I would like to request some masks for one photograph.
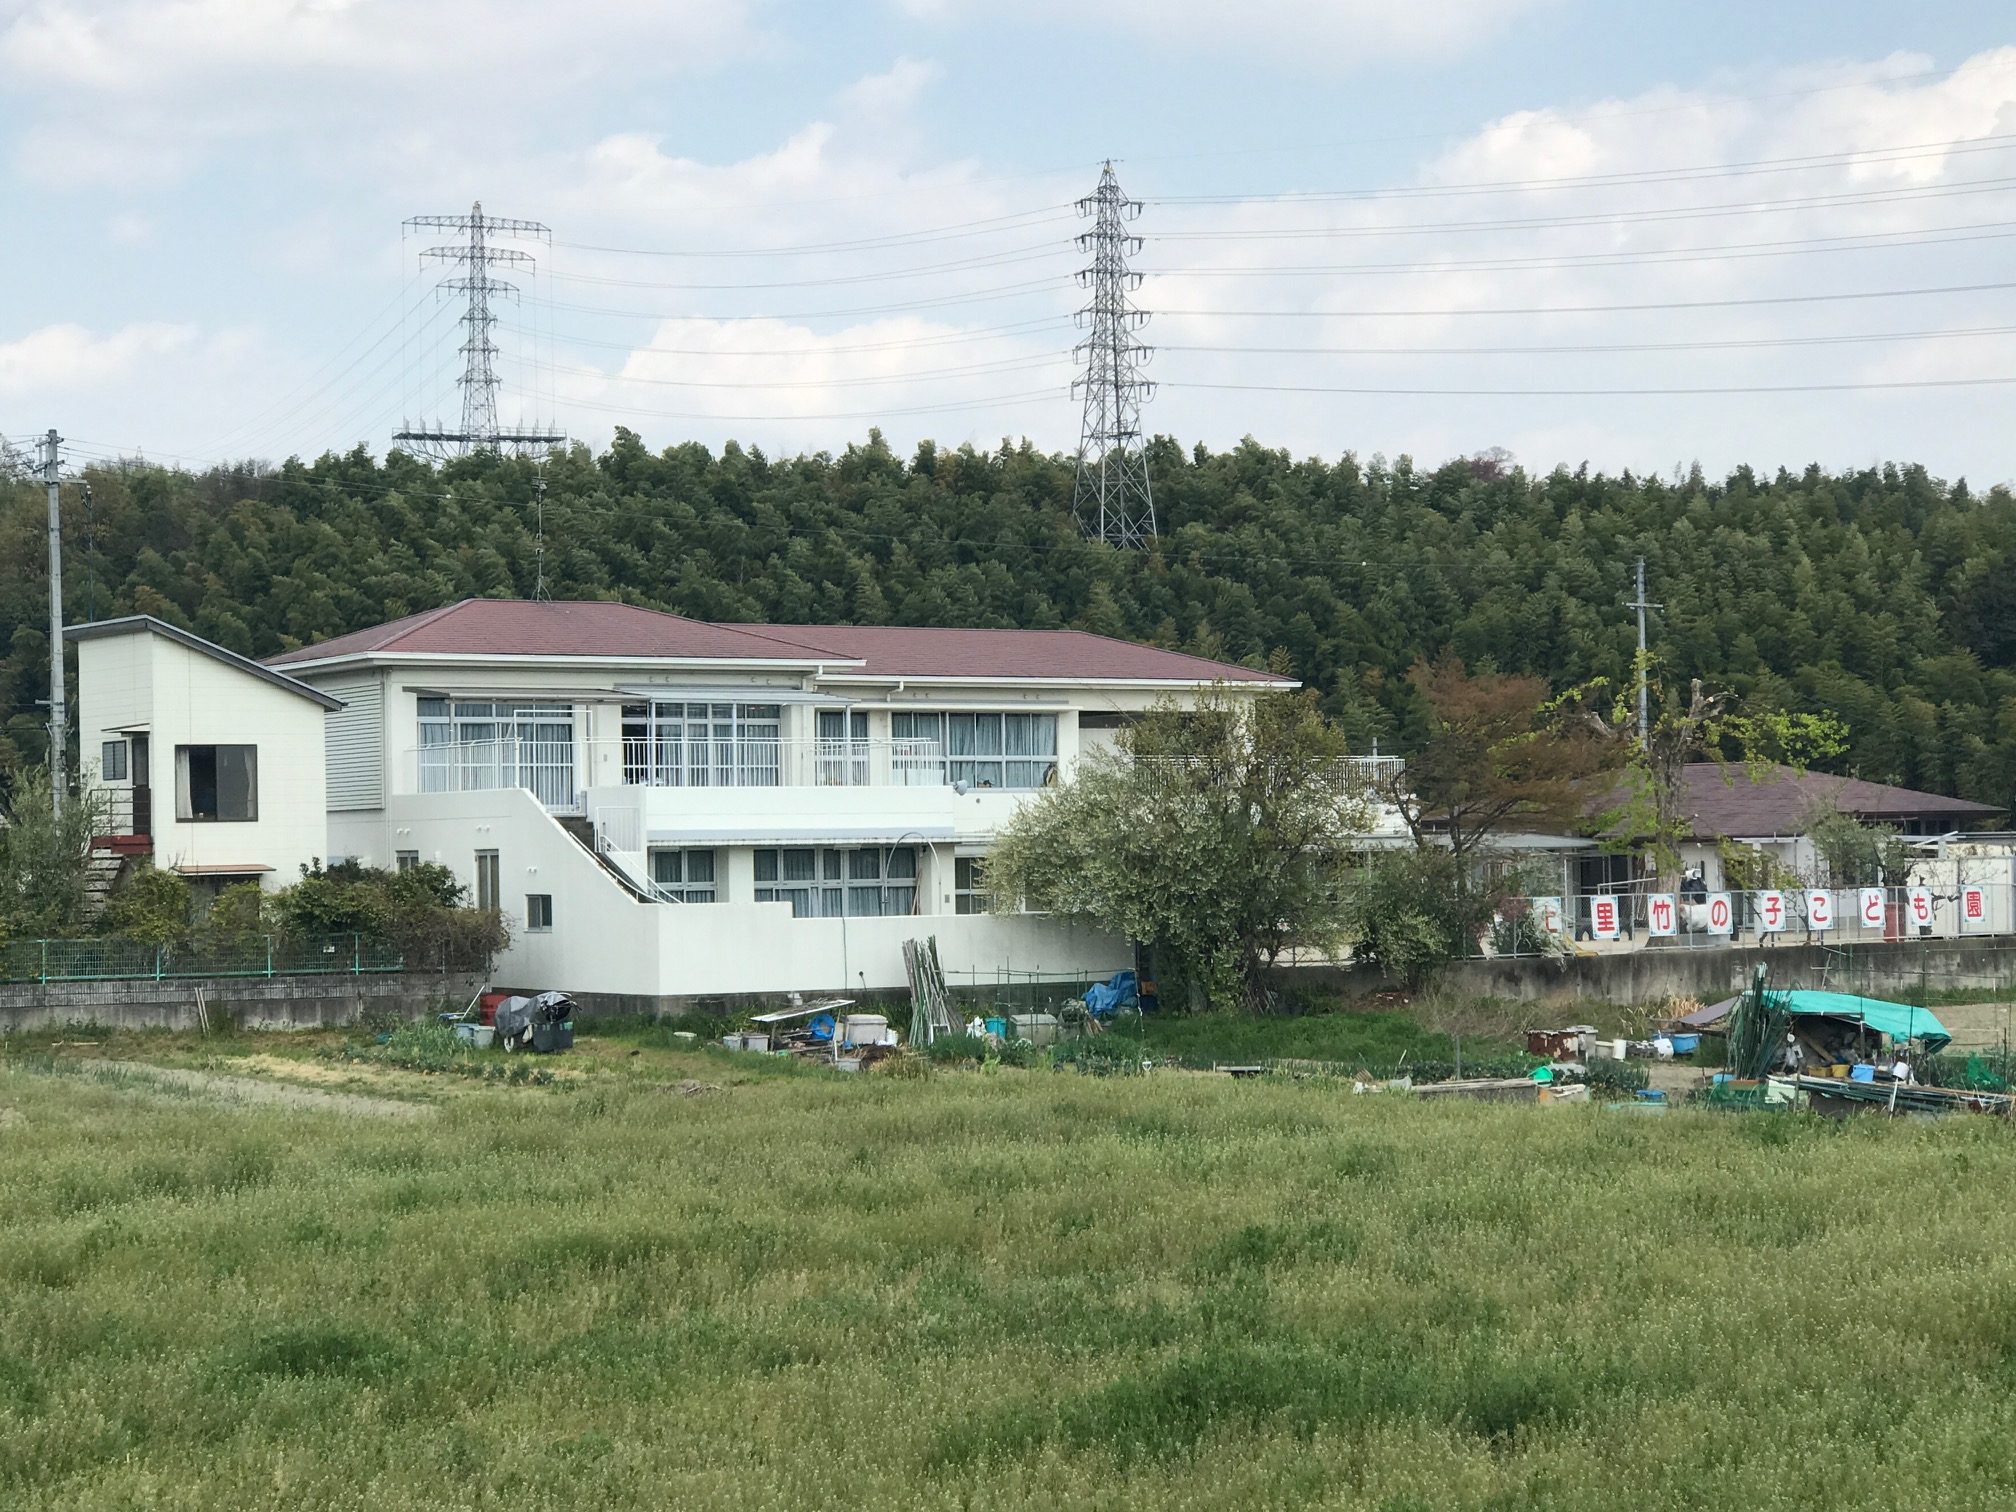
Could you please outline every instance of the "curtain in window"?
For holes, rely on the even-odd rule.
[[[1005,718],[1004,752],[1007,757],[1039,758],[1019,760],[1010,759],[1005,763],[1004,786],[1015,789],[1027,789],[1041,786],[1055,765],[1056,747],[1056,721],[1054,715],[1008,714]]]

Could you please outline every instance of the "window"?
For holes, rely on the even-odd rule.
[[[957,857],[954,862],[955,876],[955,912],[959,914],[979,914],[991,911],[993,897],[985,883],[985,859],[981,857]]]
[[[715,852],[711,850],[679,850],[653,849],[650,854],[652,890],[661,900],[685,903],[712,903],[717,901]]]
[[[476,887],[476,906],[483,911],[499,911],[501,898],[499,854],[496,850],[483,850],[475,853]]]
[[[661,786],[779,786],[781,761],[781,706],[776,704],[631,703],[622,707],[625,783]]]
[[[949,781],[979,788],[1033,789],[1055,780],[1057,744],[1055,714],[950,713],[946,718]]]
[[[944,714],[900,711],[891,714],[892,747],[891,756],[892,780],[896,785],[941,786],[947,782],[944,754]]]
[[[551,702],[506,702],[423,697],[418,700],[420,790],[424,793],[526,788],[548,808],[571,807],[577,800],[574,770],[574,719],[571,705]]]
[[[419,853],[414,850],[400,850],[395,852],[395,866],[397,871],[403,872],[415,869],[419,864]]]
[[[780,901],[792,904],[794,917],[854,917],[906,915],[916,912],[917,857],[913,846],[848,849],[802,847],[758,850],[754,853],[756,901]]]
[[[822,709],[816,712],[817,731],[815,777],[818,785],[865,786],[870,781],[867,713],[842,710]]]
[[[553,905],[551,895],[532,894],[526,896],[526,928],[528,932],[550,932],[553,926]]]
[[[177,819],[189,822],[249,822],[257,820],[257,747],[249,745],[176,746]]]
[[[100,780],[110,782],[124,782],[128,775],[128,746],[124,739],[104,741],[101,747]]]

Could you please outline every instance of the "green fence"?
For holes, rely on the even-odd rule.
[[[356,933],[302,938],[264,935],[189,944],[160,945],[120,938],[23,940],[0,944],[0,982],[42,982],[275,976],[387,973],[405,970],[404,956],[394,945]]]

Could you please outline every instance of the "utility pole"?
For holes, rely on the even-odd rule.
[[[1073,351],[1084,365],[1072,388],[1084,401],[1073,505],[1074,515],[1087,535],[1121,548],[1142,548],[1157,532],[1140,421],[1141,403],[1154,392],[1154,384],[1138,375],[1153,349],[1132,339],[1149,314],[1134,307],[1127,296],[1141,284],[1142,274],[1128,270],[1128,257],[1142,250],[1143,240],[1125,230],[1142,208],[1119,188],[1110,160],[1104,165],[1095,193],[1077,202],[1080,215],[1093,217],[1093,228],[1077,237],[1079,249],[1093,253],[1092,264],[1078,273],[1079,284],[1091,291],[1091,300],[1078,314],[1079,325],[1089,332]]]
[[[501,430],[497,415],[497,347],[492,334],[497,319],[491,311],[491,298],[517,299],[517,286],[491,275],[492,266],[514,266],[528,271],[536,265],[530,253],[494,244],[497,237],[551,241],[550,229],[538,222],[485,215],[479,200],[468,215],[412,217],[405,222],[405,230],[446,230],[465,234],[466,242],[428,248],[420,254],[422,261],[439,260],[460,270],[437,286],[440,293],[465,295],[462,389],[462,416],[459,430],[438,422],[406,423],[391,439],[417,446],[423,453],[441,460],[478,450],[565,444],[566,435],[536,428]]]
[[[1636,596],[1625,605],[1637,611],[1637,707],[1638,735],[1641,749],[1649,749],[1648,644],[1646,611],[1664,606],[1646,601],[1646,561],[1641,555],[1636,563]]]
[[[49,771],[53,806],[57,817],[61,815],[67,777],[66,746],[67,726],[63,626],[60,494],[60,435],[51,427],[44,437],[42,473],[47,492],[50,684]]]

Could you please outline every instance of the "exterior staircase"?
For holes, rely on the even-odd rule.
[[[597,846],[593,825],[587,818],[579,816],[555,816],[561,827],[594,858],[598,865],[613,878],[632,897],[643,902],[658,902],[663,901],[638,884],[629,872],[615,862]]]
[[[93,848],[86,861],[84,913],[87,919],[96,919],[102,914],[112,891],[122,876],[129,858],[127,853],[107,848]]]

